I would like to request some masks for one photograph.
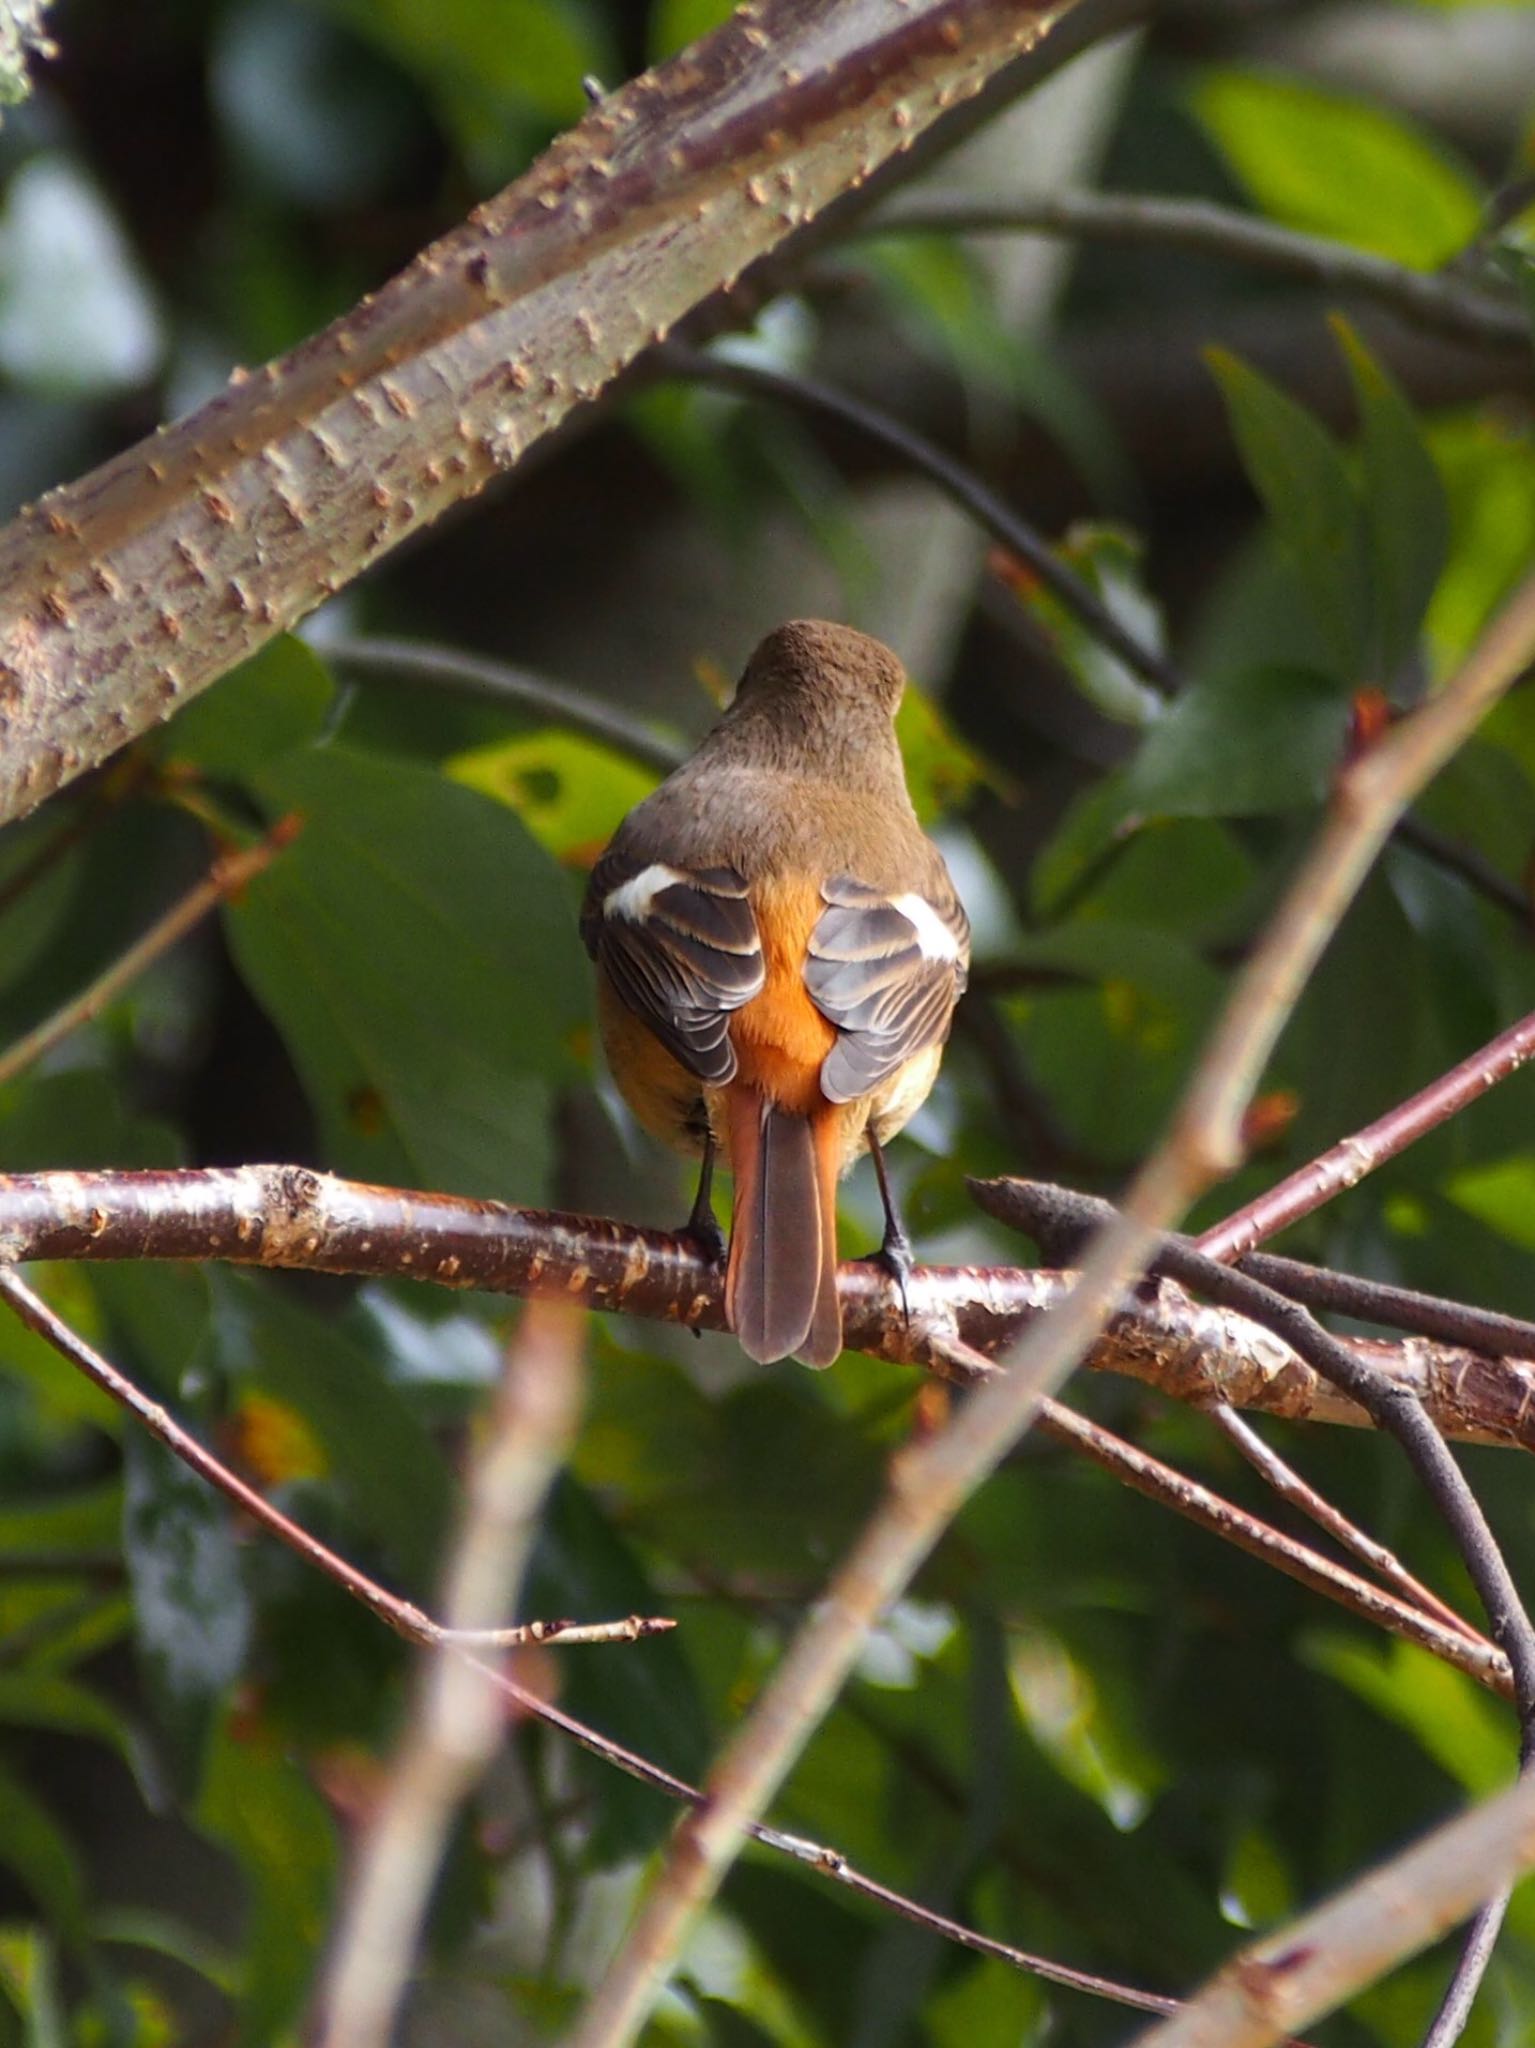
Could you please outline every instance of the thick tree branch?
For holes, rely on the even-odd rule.
[[[978,90],[1075,6],[984,0],[752,0],[712,35],[607,97],[523,176],[328,330],[253,374],[238,373],[218,399],[24,512],[0,536],[0,823],[19,814],[156,722],[428,521],[503,470],[691,309]]]
[[[288,1165],[237,1168],[0,1175],[0,1265],[36,1260],[217,1259],[259,1266],[395,1279],[562,1300],[595,1310],[712,1329],[725,1328],[721,1278],[686,1235],[460,1197],[375,1187]],[[1241,1317],[1196,1303],[1178,1283],[1165,1279],[1137,1292],[1085,1356],[1085,1365],[1138,1379],[1179,1401],[1257,1409],[1291,1420],[1369,1426],[1369,1418],[1270,1333]],[[910,1322],[884,1270],[862,1260],[843,1266],[839,1282],[849,1345],[968,1385],[991,1374],[988,1362],[1070,1293],[1074,1274],[1009,1267],[917,1268],[908,1282]],[[1535,1450],[1535,1365],[1440,1344],[1356,1339],[1349,1348],[1414,1393],[1446,1436]],[[977,1363],[958,1367],[948,1353],[956,1336],[976,1355]]]

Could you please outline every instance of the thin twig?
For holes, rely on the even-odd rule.
[[[0,1293],[17,1317],[129,1413],[164,1446],[241,1511],[368,1608],[379,1619],[407,1640],[430,1646],[441,1644],[452,1632],[415,1604],[387,1590],[288,1517],[282,1510],[222,1462],[160,1404],[149,1399],[133,1381],[83,1339],[13,1271],[0,1264]],[[496,1648],[554,1642],[571,1644],[637,1640],[675,1625],[668,1620],[631,1617],[615,1622],[592,1624],[534,1621],[510,1631],[496,1630],[478,1640]]]
[[[1369,1174],[1519,1070],[1535,1055],[1535,1015],[1534,1011],[1498,1035],[1418,1093],[1356,1133],[1344,1139],[1258,1197],[1202,1233],[1198,1245],[1210,1257],[1225,1259],[1240,1255],[1319,1208],[1338,1193],[1356,1185]]]
[[[1124,628],[1092,590],[1058,558],[1044,537],[983,483],[974,471],[882,409],[841,390],[812,379],[668,342],[652,359],[670,376],[780,403],[836,419],[896,454],[906,466],[924,475],[1023,562],[1095,639],[1162,695],[1176,692],[1179,678],[1170,663]]]
[[[168,951],[220,902],[235,894],[266,868],[295,836],[301,821],[287,817],[251,847],[219,856],[208,873],[88,986],[0,1054],[0,1088],[7,1084],[79,1027],[97,1017],[156,960]]]
[[[385,681],[450,690],[549,719],[624,752],[643,765],[667,774],[683,760],[687,749],[681,739],[618,706],[570,685],[507,663],[435,643],[372,635],[368,636],[328,636],[315,644],[321,659],[338,668]]]
[[[1522,1726],[1535,1747],[1535,1631],[1475,1497],[1421,1404],[1381,1376],[1356,1352],[1318,1324],[1307,1309],[1259,1281],[1209,1257],[1189,1238],[1166,1232],[1158,1236],[1146,1263],[1149,1272],[1168,1276],[1262,1323],[1375,1418],[1377,1425],[1397,1439],[1448,1526],[1488,1616],[1491,1636],[1510,1658]],[[1043,1189],[1035,1184],[1031,1196],[1052,1203],[1068,1228],[1103,1231],[1116,1211],[1102,1199],[1063,1189]]]
[[[479,1655],[486,1631],[450,1631],[345,1563],[246,1484],[73,1331],[14,1275],[0,1268],[0,1294],[24,1321],[122,1406],[204,1480],[409,1641],[428,1647],[445,1645],[478,1672],[519,1713],[548,1725],[609,1765],[676,1800],[698,1807],[706,1800],[702,1791],[564,1712]],[[1160,2014],[1176,2010],[1177,2001],[1042,1958],[966,1927],[859,1872],[837,1849],[755,1823],[749,1833],[764,1847],[789,1856],[854,1893],[932,1933],[1053,1984]],[[670,1620],[633,1617],[610,1624],[535,1623],[488,1633],[494,1645],[597,1643],[634,1640],[674,1626]]]
[[[1528,344],[1527,322],[1512,296],[1470,286],[1437,273],[1416,270],[1340,241],[1301,233],[1215,203],[1134,194],[1065,192],[988,201],[966,195],[912,195],[850,225],[847,234],[861,239],[893,233],[1028,234],[1176,249],[1225,258],[1370,297],[1417,324],[1479,345],[1511,348]]]
[[[566,1456],[580,1407],[582,1317],[555,1304],[535,1303],[525,1311],[510,1345],[486,1444],[477,1456],[467,1482],[465,1518],[445,1578],[443,1606],[449,1635],[432,1654],[410,1723],[367,1834],[345,1907],[323,1999],[323,2048],[386,2048],[411,1973],[429,1895],[456,1812],[493,1758],[501,1734],[501,1699],[476,1662],[458,1654],[454,1638],[493,1628],[520,1589],[545,1496]]]
[[[1398,1590],[1410,1606],[1428,1615],[1451,1632],[1479,1642],[1485,1641],[1452,1607],[1414,1576],[1388,1548],[1380,1543],[1329,1502],[1267,1444],[1257,1432],[1228,1407],[1222,1405],[1210,1410],[1212,1422],[1280,1497],[1295,1506]]]
[[[1501,1696],[1512,1697],[1512,1673],[1506,1657],[1451,1610],[1452,1625],[1376,1587],[1131,1444],[1055,1401],[1043,1403],[1037,1428],[1080,1451],[1135,1490],[1339,1604],[1358,1617],[1429,1651]]]

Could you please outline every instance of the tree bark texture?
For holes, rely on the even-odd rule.
[[[753,0],[713,34],[605,98],[518,180],[329,328],[258,371],[237,371],[216,399],[27,509],[0,534],[0,823],[23,814],[298,620],[405,537],[504,469],[701,301],[899,153],[1083,2],[1042,5],[1000,0]]]

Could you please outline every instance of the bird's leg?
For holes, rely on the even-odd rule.
[[[907,1282],[915,1263],[912,1245],[896,1205],[880,1143],[870,1128],[868,1141],[885,1214],[885,1230],[879,1251],[873,1255],[874,1261],[882,1265],[894,1280],[899,1290],[905,1319],[909,1325],[910,1315]]]
[[[699,1246],[707,1262],[713,1265],[723,1264],[727,1252],[726,1239],[714,1211],[712,1199],[712,1185],[717,1145],[711,1131],[704,1134],[702,1163],[694,1201],[684,1230]]]

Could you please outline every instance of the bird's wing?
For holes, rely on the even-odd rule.
[[[969,922],[951,890],[895,893],[875,889],[843,875],[823,885],[826,906],[813,930],[804,977],[813,1002],[838,1030],[838,1040],[822,1065],[821,1088],[830,1101],[847,1102],[868,1093],[920,1052],[945,1041],[954,1006],[966,983],[969,949]]]
[[[733,869],[684,870],[610,849],[593,869],[581,918],[582,939],[627,1007],[640,1017],[672,1055],[698,1079],[718,1086],[733,1077],[737,1062],[728,1035],[729,1014],[762,991],[765,971],[757,929],[742,877]]]

